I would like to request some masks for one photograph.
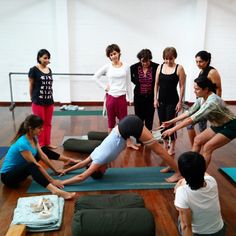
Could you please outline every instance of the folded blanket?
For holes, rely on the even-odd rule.
[[[44,196],[39,196],[19,198],[17,204],[17,206],[14,212],[13,220],[11,224],[25,224],[27,228],[27,231],[36,232],[50,231],[54,230],[59,229],[61,225],[64,205],[64,199],[55,195],[42,195]],[[35,212],[35,210],[31,207],[36,205],[41,202],[42,202],[42,198],[46,199],[52,203],[51,206],[52,205],[49,210],[50,214],[42,216],[42,212],[41,211]]]

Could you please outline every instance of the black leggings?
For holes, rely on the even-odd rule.
[[[17,185],[23,181],[29,176],[31,175],[34,180],[39,184],[44,187],[47,187],[49,183],[49,182],[44,175],[40,171],[38,166],[31,162],[28,162],[22,166],[16,168],[8,172],[4,173],[1,174],[1,179],[4,184],[9,187],[17,187]]]
[[[39,167],[33,163],[29,162],[21,166],[16,168],[8,172],[4,173],[1,174],[1,179],[3,183],[7,186],[11,187],[15,187],[29,176],[31,175],[34,180],[39,184],[44,187],[48,187],[46,186],[50,183],[49,182],[39,169]],[[58,160],[60,156],[61,155],[49,149],[45,146],[41,148],[44,153],[46,154],[49,159]],[[35,157],[36,161],[40,160],[38,153]]]
[[[176,104],[166,104],[160,103],[158,109],[157,109],[160,122],[160,126],[162,123],[162,122],[170,120],[176,117],[176,112],[175,107],[176,109]],[[176,140],[177,136],[177,134],[176,132],[170,136],[171,138],[171,140]],[[171,128],[175,125],[172,125],[167,128],[168,129]],[[164,132],[166,129],[165,129],[161,131]],[[168,139],[168,137],[164,138],[167,139]]]
[[[146,127],[151,131],[153,126],[153,121],[154,117],[155,109],[153,105],[153,96],[147,96],[147,97],[140,95],[135,95],[134,98],[134,107],[135,115],[136,115],[144,122]]]

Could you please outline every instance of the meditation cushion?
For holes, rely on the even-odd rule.
[[[100,145],[102,141],[98,140],[83,140],[72,138],[70,138],[64,142],[63,145],[64,149],[69,151],[73,151],[83,153],[88,153],[90,154],[96,147]]]
[[[82,209],[94,209],[115,208],[143,208],[144,206],[144,202],[142,196],[141,198],[139,194],[135,194],[132,193],[128,194],[111,194],[93,195],[89,195],[81,196],[75,203],[75,212]]]
[[[93,131],[89,131],[87,135],[89,140],[99,140],[103,141],[108,135],[108,132],[103,132]]]
[[[135,236],[155,236],[155,226],[153,217],[151,213],[145,208],[128,208],[114,209],[110,209],[101,209],[97,210],[91,209],[86,209],[80,210],[76,212],[73,218],[72,229],[72,236]]]
[[[154,219],[150,211],[145,208],[143,199],[137,194],[131,194],[115,194],[93,195],[88,195],[82,196],[76,201],[75,206],[75,210],[72,223],[72,236],[138,236],[155,236],[155,226]]]

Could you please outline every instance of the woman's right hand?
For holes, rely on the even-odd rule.
[[[159,103],[157,99],[154,99],[154,108],[158,108],[159,107]]]
[[[61,189],[64,188],[64,185],[61,180],[57,180],[53,179],[52,184],[57,187]]]
[[[59,177],[60,177],[66,174],[67,173],[65,169],[64,170],[63,169],[59,175]]]

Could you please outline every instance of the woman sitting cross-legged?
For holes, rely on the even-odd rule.
[[[16,135],[13,140],[4,160],[0,171],[1,175],[1,179],[4,184],[9,187],[15,187],[29,176],[31,176],[37,183],[46,188],[52,193],[62,197],[65,199],[70,199],[74,197],[76,193],[69,193],[61,190],[64,186],[60,180],[56,180],[52,178],[38,161],[41,160],[55,172],[58,174],[62,173],[62,170],[55,168],[52,163],[42,150],[39,145],[37,139],[38,134],[42,131],[43,121],[39,116],[33,115],[29,115],[21,125]],[[50,152],[54,154],[53,158],[64,161],[71,161],[67,157],[61,156],[54,152]]]
[[[144,125],[141,119],[134,115],[129,115],[124,118],[118,124],[101,144],[91,153],[89,157],[77,164],[71,167],[64,170],[63,175],[70,171],[88,166],[89,165],[88,169],[83,172],[83,173],[62,181],[64,185],[70,184],[83,181],[94,173],[99,170],[104,171],[104,166],[105,166],[117,158],[121,151],[125,149],[126,145],[126,140],[131,136],[135,137],[138,140],[149,147],[153,152],[161,157],[176,173],[166,180],[168,182],[174,182],[178,181],[181,177],[178,171],[177,165],[165,149],[154,138],[151,133]]]

